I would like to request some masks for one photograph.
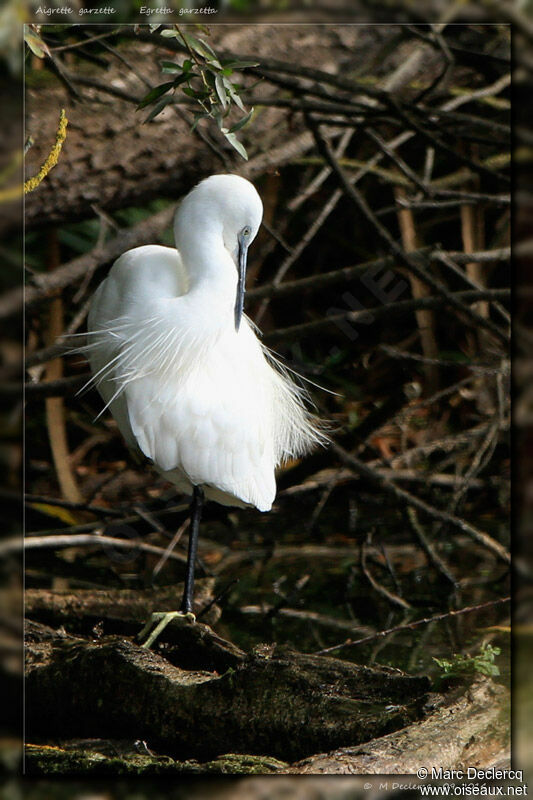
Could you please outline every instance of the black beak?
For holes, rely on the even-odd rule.
[[[244,301],[246,273],[248,245],[242,236],[239,236],[238,245],[238,278],[235,309],[235,329],[238,332],[243,311]]]

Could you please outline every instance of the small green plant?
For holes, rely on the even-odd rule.
[[[177,25],[161,30],[160,35],[166,38],[175,38],[183,47],[187,56],[181,64],[173,61],[161,61],[162,73],[175,76],[153,88],[139,103],[138,110],[154,104],[145,122],[151,121],[169,104],[176,101],[175,94],[178,89],[189,98],[197,102],[199,109],[195,114],[192,129],[196,127],[201,119],[212,118],[226,139],[243,158],[247,159],[247,152],[235,134],[247,124],[253,114],[254,108],[247,112],[239,95],[240,85],[234,82],[234,71],[257,65],[258,63],[219,58],[206,41],[183,31]],[[245,114],[230,127],[226,121],[228,116],[235,107]]]
[[[491,677],[498,676],[500,673],[498,666],[494,663],[496,656],[500,655],[501,651],[500,647],[494,647],[488,643],[482,645],[480,652],[476,655],[472,656],[467,656],[460,654],[454,655],[452,660],[441,659],[434,657],[432,658],[442,670],[441,678],[460,677],[464,677],[478,673]]]

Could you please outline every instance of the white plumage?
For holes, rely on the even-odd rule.
[[[237,175],[214,175],[201,182],[185,197],[176,215],[174,226],[176,247],[144,246],[127,251],[115,263],[94,296],[89,315],[89,343],[86,348],[96,384],[129,446],[140,450],[164,477],[189,494],[199,486],[208,498],[226,505],[249,505],[268,512],[275,497],[275,467],[286,459],[301,455],[324,439],[316,420],[304,407],[304,394],[262,345],[245,316],[239,326],[239,269],[245,261],[247,247],[256,235],[262,216],[262,203],[253,185]]]

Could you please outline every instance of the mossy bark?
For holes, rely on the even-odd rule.
[[[468,689],[450,693],[428,718],[359,747],[346,748],[314,756],[292,765],[288,772],[296,774],[415,774],[419,767],[425,767],[431,776],[431,769],[465,769],[469,766],[483,768],[493,767],[510,768],[510,700],[508,690],[486,678],[479,677]]]
[[[112,636],[91,642],[70,638],[47,647],[46,655],[30,661],[26,682],[27,732],[30,741],[37,738],[89,736],[134,737],[175,758],[209,760],[228,752],[268,756],[293,762],[310,754],[369,740],[402,727],[420,717],[429,686],[428,679],[408,676],[388,668],[372,669],[325,657],[305,655],[280,647],[258,648],[224,672],[179,668],[160,656],[120,637]],[[200,627],[182,623],[183,630]]]
[[[25,760],[27,773],[31,775],[96,777],[135,777],[154,776],[169,777],[177,775],[212,774],[269,774],[286,770],[288,765],[273,758],[239,754],[226,754],[204,763],[193,760],[178,761],[170,757],[146,753],[120,753],[117,747],[114,754],[101,752],[102,748],[98,742],[68,742],[60,746],[36,745],[26,745]]]

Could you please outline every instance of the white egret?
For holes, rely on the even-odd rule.
[[[92,299],[88,322],[90,340],[86,348],[95,383],[128,445],[145,455],[161,475],[192,497],[188,556],[184,594],[179,611],[153,615],[150,625],[157,624],[145,644],[149,647],[169,620],[178,615],[192,616],[194,572],[200,517],[204,498],[232,506],[253,506],[262,511],[269,511],[276,493],[275,468],[285,460],[302,455],[324,439],[319,422],[305,407],[305,394],[258,339],[249,320],[243,314],[247,252],[262,220],[262,202],[253,185],[238,175],[214,175],[200,182],[183,200],[174,219],[176,249],[162,246],[143,246],[127,251],[116,261]]]

